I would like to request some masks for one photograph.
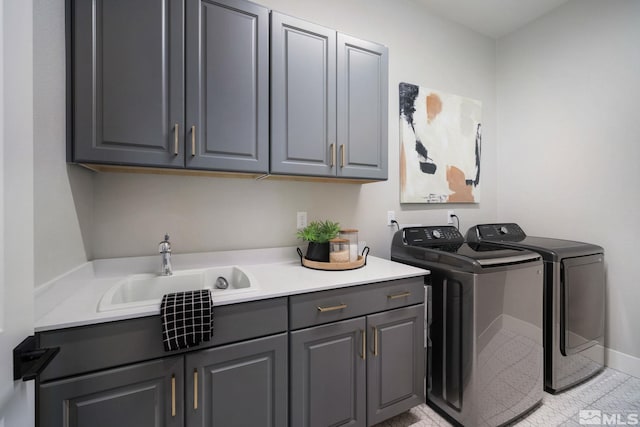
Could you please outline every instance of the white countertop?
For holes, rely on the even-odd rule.
[[[172,259],[173,270],[181,270],[233,265],[241,266],[252,278],[257,287],[255,291],[226,296],[214,295],[213,300],[214,306],[244,302],[383,281],[428,275],[428,270],[421,269],[368,255],[366,265],[359,269],[343,271],[320,271],[302,267],[295,247],[260,249],[189,254],[173,254]],[[160,255],[155,256],[109,259],[91,261],[37,288],[35,292],[35,328],[36,332],[160,314],[160,304],[139,308],[132,308],[98,312],[98,303],[105,292],[128,275],[143,273],[153,273],[159,271]]]

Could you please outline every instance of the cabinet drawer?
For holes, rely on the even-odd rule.
[[[236,304],[214,307],[214,332],[211,340],[185,350],[166,352],[163,346],[160,316],[154,316],[44,332],[38,334],[39,345],[43,347],[60,347],[60,352],[43,372],[40,377],[42,381],[88,372],[186,352],[287,331],[287,298],[274,299]]]
[[[340,289],[331,290],[293,296],[289,300],[289,321],[290,329],[297,329],[319,324],[327,323],[380,311],[392,309],[424,302],[424,281],[422,277],[413,278],[369,284]]]

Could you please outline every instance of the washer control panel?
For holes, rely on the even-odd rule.
[[[497,224],[481,224],[471,228],[468,234],[468,239],[471,237],[476,237],[478,241],[510,241],[515,242],[523,240],[526,236],[523,230],[516,223],[501,223]],[[475,236],[470,236],[471,234],[475,234]]]
[[[432,246],[455,245],[464,243],[464,238],[460,232],[453,226],[423,226],[419,227],[409,227],[403,229],[404,239],[407,245],[414,246]]]

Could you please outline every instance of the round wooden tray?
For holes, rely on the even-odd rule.
[[[303,255],[302,251],[298,248],[296,249],[301,260],[301,265],[307,268],[328,271],[341,271],[357,269],[366,265],[366,261],[370,248],[366,246],[363,250],[362,255],[359,255],[357,260],[352,262],[320,262],[306,259]]]

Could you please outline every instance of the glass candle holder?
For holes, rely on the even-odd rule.
[[[358,229],[344,229],[340,231],[339,237],[342,239],[345,239],[349,241],[349,261],[353,262],[358,260]]]
[[[330,262],[335,263],[349,262],[349,240],[340,238],[336,238],[331,240],[330,241],[330,252],[329,254]]]

